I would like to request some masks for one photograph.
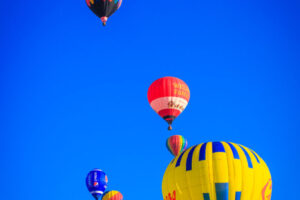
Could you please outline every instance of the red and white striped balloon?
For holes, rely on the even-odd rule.
[[[175,118],[179,116],[186,107],[190,98],[190,92],[188,87],[184,81],[175,77],[164,77],[157,80],[152,83],[148,90],[148,100],[152,108],[165,120],[166,120],[169,125],[169,130],[172,129],[171,125]]]

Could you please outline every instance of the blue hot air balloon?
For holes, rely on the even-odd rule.
[[[86,179],[86,184],[89,191],[94,197],[96,200],[100,199],[101,195],[103,194],[107,187],[107,183],[108,181],[107,176],[102,170],[98,169],[93,169],[95,170],[90,171],[87,176]]]

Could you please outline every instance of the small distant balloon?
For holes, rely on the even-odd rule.
[[[179,135],[174,135],[170,137],[169,137],[166,142],[167,149],[171,152],[170,153],[174,155],[175,157],[181,153],[186,150],[188,144],[186,139],[183,136]]]
[[[120,192],[115,190],[110,190],[112,191],[108,191],[103,194],[102,200],[123,200],[123,196]]]
[[[88,6],[92,11],[92,12],[100,18],[104,26],[105,26],[108,19],[111,15],[119,9],[122,3],[122,0],[86,0],[86,2]]]
[[[86,179],[86,184],[89,191],[94,197],[97,200],[98,200],[105,191],[106,190],[108,181],[107,176],[102,170],[98,169],[93,169],[95,170],[90,171],[87,176]]]

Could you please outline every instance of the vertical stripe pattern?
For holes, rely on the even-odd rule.
[[[232,151],[234,158],[235,159],[240,159],[239,155],[236,149],[231,143],[227,142],[227,143],[230,147]]]
[[[267,166],[261,158],[253,151],[241,145],[228,142],[209,142],[196,145],[184,151],[170,163],[163,178],[162,189],[165,200],[270,200],[272,189],[272,182],[270,173]],[[176,194],[171,196],[168,194]]]
[[[206,147],[207,143],[204,143],[201,147],[199,157],[199,161],[205,160],[206,154]]]
[[[243,151],[246,157],[248,163],[248,167],[251,168],[253,168],[252,162],[250,157],[248,153],[245,148],[240,145],[239,144],[240,147]]]
[[[192,160],[194,151],[197,146],[193,146],[188,155],[186,165],[186,171],[188,171],[192,170]]]
[[[169,137],[166,142],[166,146],[170,153],[174,155],[175,156],[177,156],[187,148],[187,141],[183,136],[179,135],[174,135],[170,137]]]
[[[176,163],[176,167],[180,166],[181,161],[183,154],[184,156],[185,151],[183,152],[182,152],[180,156],[179,155],[178,159]]]
[[[241,196],[241,192],[236,192],[235,196],[235,200],[240,200]]]
[[[225,152],[225,150],[223,144],[220,142],[213,142],[213,153],[220,152]]]

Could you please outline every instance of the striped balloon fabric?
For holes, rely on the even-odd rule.
[[[185,82],[177,78],[173,77],[164,77],[157,80],[152,83],[148,90],[148,100],[151,106],[154,110],[156,112],[169,124],[169,130],[173,129],[171,126],[174,119],[180,115],[186,107],[190,98],[190,92],[188,87]]]
[[[266,164],[259,155],[252,150],[244,146],[229,142],[208,142],[193,146],[182,152],[181,154],[171,161],[165,172],[162,183],[162,191],[164,200],[250,200],[271,200],[272,186],[272,181],[270,172]]]
[[[170,153],[174,155],[175,157],[185,150],[186,150],[188,144],[186,139],[183,136],[179,135],[174,135],[170,137],[169,137],[166,142],[167,149],[171,152]]]
[[[120,192],[115,190],[110,190],[112,191],[109,191],[103,194],[102,200],[123,200],[123,196]]]

